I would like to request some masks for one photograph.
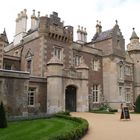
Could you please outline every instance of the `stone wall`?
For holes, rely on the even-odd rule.
[[[12,71],[4,70],[0,70],[0,89],[0,100],[3,101],[4,104],[6,108],[6,113],[7,111],[8,115],[23,115],[24,112],[27,112],[27,104],[28,100],[27,97],[28,85],[29,77],[29,73],[24,72]]]

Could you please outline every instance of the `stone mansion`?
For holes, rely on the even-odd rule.
[[[26,9],[19,13],[16,19],[16,29],[14,38],[12,43],[9,44],[5,30],[0,35],[0,101],[3,101],[7,112],[11,115],[24,115],[42,113],[47,113],[49,114],[61,111],[67,111],[65,110],[82,112],[97,108],[106,103],[113,108],[116,109],[120,108],[120,104],[124,103],[129,106],[135,102],[136,98],[140,92],[140,45],[139,38],[134,29],[130,38],[130,42],[127,46],[127,50],[125,50],[125,41],[121,31],[117,22],[115,24],[112,28],[106,31],[102,31],[102,27],[100,22],[97,22],[96,31],[93,35],[93,37],[90,42],[87,42],[87,33],[85,28],[79,26],[77,32],[77,41],[73,41],[73,27],[65,25],[61,20],[56,12],[54,12],[49,16],[40,16],[40,12],[37,16],[34,9],[31,18],[31,27],[27,32],[27,14]]]

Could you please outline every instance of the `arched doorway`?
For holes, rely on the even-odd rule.
[[[67,86],[65,92],[65,110],[67,110],[71,112],[76,112],[76,87],[71,85],[69,86]]]

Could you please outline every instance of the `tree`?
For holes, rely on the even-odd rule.
[[[7,121],[5,112],[4,107],[2,102],[1,101],[0,108],[0,128],[6,128],[7,126]]]
[[[138,95],[138,96],[135,103],[135,112],[140,113],[140,95]]]

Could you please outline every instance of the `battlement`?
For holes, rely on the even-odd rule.
[[[49,16],[51,17],[45,16],[47,17],[42,16],[44,17],[40,17],[39,32],[45,34],[43,33],[47,34],[47,36],[51,39],[60,41],[64,42],[68,42],[73,41],[73,27],[71,26],[64,26],[64,22],[60,20],[62,19],[58,17],[58,13],[54,12],[52,12],[54,13]]]

